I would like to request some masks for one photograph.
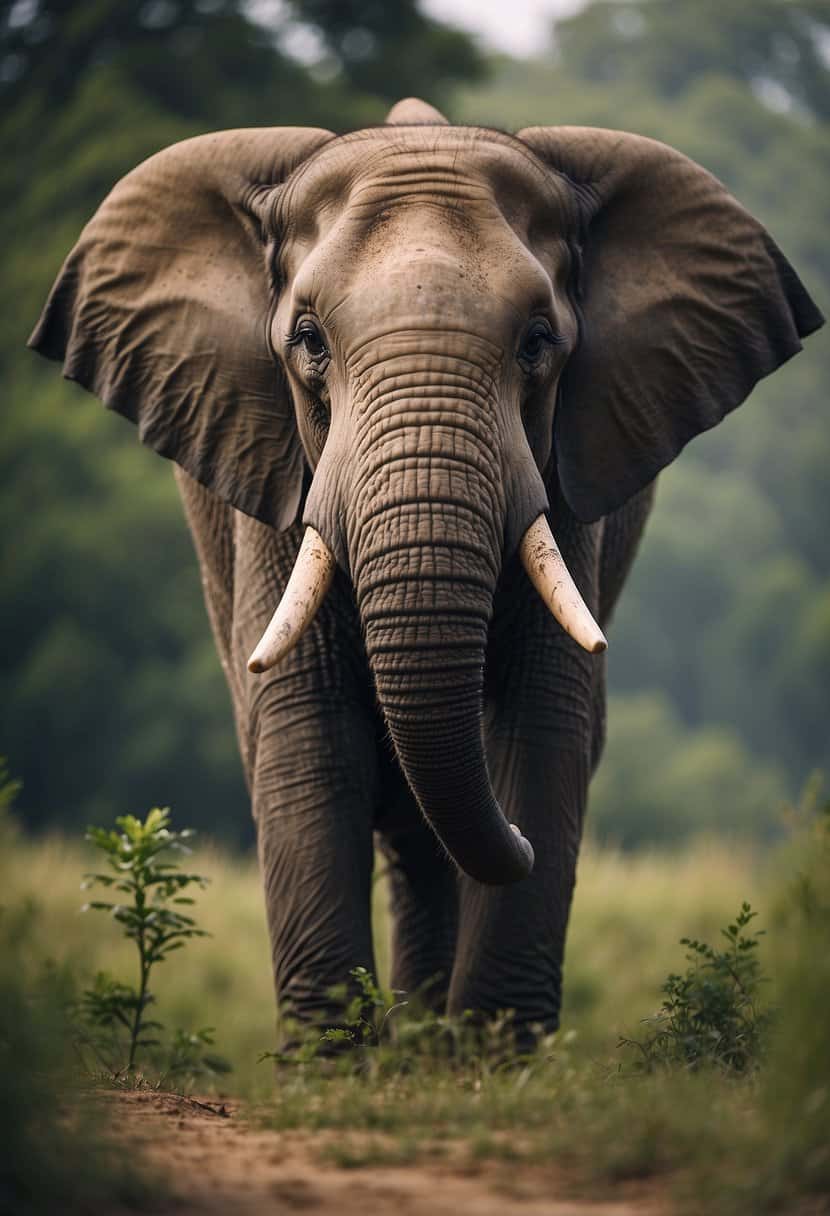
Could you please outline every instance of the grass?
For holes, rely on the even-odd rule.
[[[734,910],[736,894],[762,907],[763,867],[750,854],[730,849],[724,842],[701,842],[675,859],[660,853],[629,855],[586,848],[581,860],[566,963],[564,1026],[574,1030],[585,1053],[602,1052],[657,1007],[660,983],[683,955],[676,944],[682,935],[713,936]],[[198,896],[193,915],[211,937],[191,943],[167,969],[160,967],[155,984],[158,1012],[170,1026],[216,1026],[217,1049],[232,1061],[235,1070],[228,1082],[235,1092],[257,1099],[273,1089],[272,1070],[256,1061],[275,1044],[274,999],[262,893],[254,857],[235,857],[208,845],[197,846],[191,865],[211,880],[208,890]],[[31,946],[34,955],[62,960],[82,979],[104,970],[128,982],[135,981],[134,947],[121,939],[118,927],[80,911],[85,897],[80,888],[81,875],[94,865],[94,856],[84,844],[55,835],[34,841],[22,838],[0,860],[2,903],[11,907],[25,899],[32,903]],[[379,976],[383,985],[388,974],[388,924],[385,886],[378,882],[374,892]]]
[[[127,1154],[109,1138],[101,1111],[89,1102],[78,1102],[79,1086],[66,1010],[72,991],[72,976],[61,966],[45,966],[32,947],[30,909],[24,901],[15,908],[0,908],[0,1072],[2,1095],[0,1106],[0,1212],[16,1216],[47,1216],[58,1211],[73,1214],[143,1208],[165,1195],[166,1185],[147,1171],[137,1152]],[[0,830],[0,844],[6,854],[11,840]]]
[[[736,849],[726,839],[701,839],[676,854],[658,850],[629,854],[587,846],[581,855],[566,952],[563,1028],[574,1031],[586,1052],[603,1052],[641,1020],[654,1014],[662,982],[684,956],[678,944],[683,936],[714,939],[742,898],[760,907],[770,886],[769,860],[743,845]]]
[[[236,1092],[253,1095],[267,1091],[272,1080],[257,1063],[258,1058],[274,1041],[274,1000],[263,903],[254,860],[232,858],[207,846],[193,859],[194,867],[211,879],[211,887],[197,898],[195,912],[199,925],[213,936],[191,943],[167,968],[161,967],[154,985],[158,1010],[168,1024],[186,1028],[211,1025],[217,1028],[217,1048],[233,1062],[234,1070],[230,1082]],[[28,898],[31,904],[30,947],[33,957],[60,959],[82,981],[103,970],[128,982],[137,980],[134,945],[122,939],[119,926],[80,910],[86,895],[80,889],[81,875],[96,863],[91,851],[81,844],[55,835],[37,841],[21,840],[0,861],[1,902],[10,907]]]
[[[575,1192],[597,1197],[635,1180],[663,1179],[680,1212],[743,1216],[748,1213],[830,1212],[830,814],[819,815],[792,849],[755,864],[711,843],[679,858],[587,854],[570,950],[581,934],[601,947],[582,961],[584,1026],[577,1028],[572,1005],[562,1032],[526,1061],[477,1049],[449,1062],[428,1049],[420,1051],[411,1025],[385,1049],[365,1052],[358,1069],[350,1058],[283,1070],[264,1116],[272,1127],[338,1131],[338,1141],[324,1140],[324,1154],[344,1167],[423,1162],[451,1155],[456,1162],[503,1162],[508,1176],[520,1166],[553,1167]],[[724,1051],[720,1032],[709,1060],[689,1048],[689,1017],[707,1001],[722,1029],[724,988],[734,973],[739,981],[728,1000],[742,1017],[741,988],[773,1011],[763,1052],[747,1046],[747,1022],[737,1027],[740,1052]],[[661,1032],[676,1034],[675,1051],[653,1052],[646,1070],[638,1051],[613,1048],[618,1030],[632,1032],[634,1016],[654,1013],[668,972],[675,978],[662,990],[674,1013]],[[746,905],[734,921],[735,900],[749,894],[765,910],[763,938],[754,938],[757,922]],[[693,941],[679,942],[678,922],[692,927]],[[659,969],[658,983],[643,982],[643,959],[648,969]],[[703,1017],[703,1034],[714,1027]]]
[[[668,1177],[681,1211],[738,1214],[789,1211],[806,1193],[814,1212],[830,1210],[830,1154],[826,1130],[830,1123],[830,848],[827,829],[814,828],[808,842],[763,858],[719,840],[700,841],[675,857],[662,852],[628,855],[588,846],[582,856],[568,948],[563,1030],[531,1060],[518,1061],[477,1049],[453,1064],[422,1044],[410,1020],[407,1047],[363,1053],[360,1067],[328,1061],[276,1068],[257,1059],[274,1045],[274,1007],[262,898],[255,860],[230,856],[207,845],[197,849],[192,865],[212,880],[193,910],[198,923],[213,936],[190,943],[156,978],[158,1012],[170,1024],[185,1027],[216,1026],[216,1049],[231,1060],[235,1072],[214,1082],[218,1093],[247,1097],[270,1126],[336,1134],[320,1136],[320,1158],[350,1168],[451,1158],[474,1168],[483,1161],[556,1167],[576,1190],[598,1195],[629,1179]],[[780,1008],[766,1064],[737,1079],[716,1068],[661,1067],[638,1073],[635,1050],[618,1047],[620,1037],[642,1037],[641,1020],[657,1012],[666,975],[686,967],[682,937],[714,942],[743,899],[759,910],[757,925],[767,931],[758,952],[772,977],[768,1000]],[[34,842],[18,836],[0,856],[3,903],[10,908],[31,900],[26,947],[31,958],[54,958],[84,981],[99,969],[131,982],[135,953],[113,925],[81,913],[80,875],[91,866],[85,846],[55,836]],[[388,972],[387,917],[383,882],[375,890],[381,983]]]

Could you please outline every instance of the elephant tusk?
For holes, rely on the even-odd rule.
[[[566,632],[589,653],[596,654],[607,649],[607,640],[582,598],[566,566],[545,516],[541,514],[526,531],[520,544],[519,551],[523,565],[531,581],[551,613]]]
[[[307,527],[295,564],[281,599],[261,639],[248,660],[248,670],[256,675],[273,667],[295,646],[314,619],[332,582],[335,566],[335,557],[315,528]]]

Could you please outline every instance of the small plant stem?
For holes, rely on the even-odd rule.
[[[138,997],[131,1033],[129,1054],[127,1070],[132,1072],[142,1026],[143,1014],[145,1004],[149,974],[149,968],[146,958],[143,918],[142,925],[138,935],[137,942],[140,958],[140,981]]]
[[[116,817],[116,830],[90,826],[86,838],[105,854],[110,872],[86,874],[84,888],[99,883],[110,889],[118,901],[98,900],[84,906],[111,915],[138,952],[139,980],[138,988],[118,982],[104,972],[99,973],[92,988],[83,993],[83,1008],[90,1022],[116,1040],[118,1052],[128,1055],[126,1064],[117,1073],[134,1072],[139,1048],[159,1047],[163,1024],[146,1017],[147,1006],[154,1001],[149,985],[155,966],[191,938],[207,936],[204,930],[197,928],[192,917],[180,911],[177,906],[195,902],[181,893],[193,884],[204,888],[208,880],[197,874],[183,873],[178,862],[158,860],[167,850],[189,853],[183,842],[193,834],[187,829],[179,833],[171,829],[169,809],[153,808],[143,822],[132,815]],[[184,1052],[187,1061],[195,1058],[204,1046],[214,1043],[208,1027],[189,1035],[178,1031],[172,1048],[176,1062]],[[209,1070],[213,1067],[207,1056],[197,1061],[199,1067]],[[152,1027],[157,1037],[146,1037]]]

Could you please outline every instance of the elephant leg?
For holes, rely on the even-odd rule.
[[[444,1013],[455,952],[458,915],[458,881],[456,869],[424,818],[395,761],[390,758],[382,798],[382,816],[378,823],[378,840],[385,862],[390,895],[391,927],[391,967],[390,982],[392,989],[415,997],[427,1007],[439,1013]]]
[[[378,795],[376,723],[360,658],[360,638],[353,603],[344,579],[339,578],[315,621],[291,655],[265,676],[246,675],[246,716],[250,736],[251,786],[276,989],[285,1039],[295,1023],[334,1025],[342,1019],[343,1004],[355,991],[349,972],[359,965],[375,973],[370,910],[373,857],[373,821]],[[240,516],[237,526],[236,604],[234,650],[239,671],[259,637],[289,576],[299,541],[299,528],[282,536]]]
[[[244,676],[232,661],[232,641],[235,555],[234,551],[235,511],[225,502],[188,475],[180,466],[173,464],[173,470],[198,559],[205,604],[221,664],[230,690],[238,742],[246,778],[249,770],[247,725],[241,716],[244,704]]]
[[[585,753],[491,734],[488,744],[488,760],[496,793],[506,814],[534,844],[535,864],[532,876],[515,885],[498,888],[485,887],[464,876],[460,881],[460,919],[457,955],[447,1009],[456,1016],[468,1009],[491,1016],[508,1009],[513,1011],[517,1046],[523,1050],[531,1046],[538,1033],[550,1033],[558,1027],[562,988],[562,964],[589,774],[589,758]]]
[[[345,705],[310,708],[266,706],[267,721],[260,729],[254,770],[253,803],[278,1006],[283,1019],[336,1025],[345,1002],[337,993],[354,994],[350,973],[358,965],[375,974],[370,910],[373,857],[371,810],[374,794],[372,765],[366,761],[374,737]]]
[[[492,888],[461,878],[459,939],[449,998],[449,1010],[456,1015],[468,1008],[486,1015],[512,1009],[518,1047],[529,1047],[538,1033],[549,1033],[558,1026],[562,986],[562,962],[589,781],[604,657],[585,654],[553,621],[519,569],[507,568],[496,602],[487,661],[488,694],[485,727],[488,763],[497,797],[507,817],[530,839],[536,853],[531,876],[511,886]],[[567,526],[560,516],[556,534],[569,566],[592,611],[597,611],[600,527]]]

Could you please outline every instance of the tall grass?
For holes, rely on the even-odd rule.
[[[581,859],[567,955],[563,1029],[534,1059],[517,1065],[480,1052],[461,1064],[414,1049],[404,1066],[378,1052],[360,1069],[331,1070],[330,1063],[277,1069],[257,1060],[275,1044],[274,1004],[262,896],[255,861],[202,845],[192,863],[212,881],[193,912],[211,937],[193,942],[157,975],[158,1012],[172,1025],[217,1027],[217,1049],[234,1063],[232,1076],[217,1081],[218,1090],[258,1101],[272,1126],[340,1129],[339,1164],[356,1166],[378,1160],[421,1161],[459,1150],[474,1160],[557,1163],[577,1189],[610,1190],[622,1179],[669,1174],[682,1210],[729,1213],[787,1211],[805,1193],[820,1205],[830,1190],[830,1018],[830,836],[821,815],[816,823],[790,851],[761,858],[717,840],[700,841],[682,852],[626,855],[588,845]],[[660,1068],[644,1076],[618,1041],[656,1011],[665,976],[685,966],[681,936],[713,941],[744,898],[761,912],[763,968],[772,976],[768,1002],[778,1010],[767,1063],[740,1079],[714,1069]],[[130,981],[134,958],[115,927],[82,915],[79,882],[91,859],[81,843],[55,836],[35,841],[17,837],[1,851],[0,882],[6,907],[30,906],[26,949],[30,960],[55,959],[83,980],[101,968]],[[374,888],[381,984],[388,973],[388,916],[384,882]]]
[[[759,905],[764,882],[762,866],[750,854],[730,849],[724,842],[703,841],[676,857],[655,853],[628,855],[587,847],[581,859],[566,962],[564,1027],[574,1031],[587,1052],[604,1050],[656,1007],[661,981],[678,960],[677,942],[682,935],[712,936],[734,909],[736,893]],[[256,1061],[275,1044],[275,1007],[262,892],[255,858],[233,856],[208,844],[198,845],[192,866],[211,879],[209,889],[198,896],[194,912],[200,926],[212,934],[180,952],[174,965],[159,970],[155,986],[158,1010],[168,1024],[186,1027],[215,1026],[218,1049],[233,1062],[234,1072],[227,1082],[238,1095],[263,1096],[274,1084],[269,1069]],[[11,906],[28,899],[34,911],[29,949],[38,957],[59,959],[82,979],[103,969],[126,981],[134,980],[134,951],[115,927],[82,913],[81,876],[94,861],[84,843],[53,835],[35,841],[21,837],[0,859],[3,904]],[[389,927],[385,883],[374,884],[376,951],[381,985],[387,981]]]
[[[0,896],[0,1213],[16,1216],[50,1216],[59,1211],[69,1215],[141,1207],[161,1192],[157,1181],[150,1183],[137,1151],[127,1155],[110,1140],[92,1103],[80,1101],[82,1083],[76,1068],[67,1009],[74,996],[73,976],[67,967],[48,960],[61,952],[58,943],[47,953],[40,938],[43,927],[36,904],[25,894],[25,881],[12,902],[6,889]],[[9,873],[27,852],[3,816],[0,797],[0,854]]]

